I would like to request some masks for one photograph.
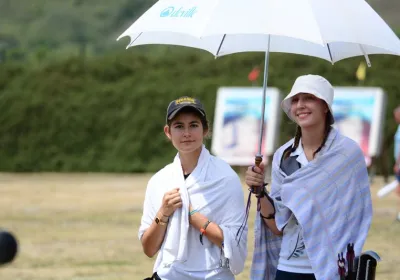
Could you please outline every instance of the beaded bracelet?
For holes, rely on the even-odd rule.
[[[211,221],[208,220],[200,230],[201,234],[200,235],[200,242],[203,246],[203,235],[206,235],[206,229],[211,222]]]

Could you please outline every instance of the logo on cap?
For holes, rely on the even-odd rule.
[[[184,97],[180,98],[176,100],[175,101],[175,105],[178,105],[183,103],[192,104],[196,104],[196,100],[194,98],[188,97]]]

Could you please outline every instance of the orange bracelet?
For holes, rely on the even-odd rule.
[[[201,234],[200,235],[200,242],[203,246],[203,235],[206,235],[206,229],[211,222],[211,221],[208,220],[200,230]]]

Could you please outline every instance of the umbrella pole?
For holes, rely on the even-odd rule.
[[[259,143],[258,152],[255,158],[255,166],[259,166],[262,161],[262,156],[263,158],[262,151],[262,145],[264,130],[265,107],[266,99],[266,95],[268,80],[269,60],[270,39],[270,35],[268,35],[268,41],[267,50],[265,54],[264,74],[263,85],[262,109],[261,114],[260,128]]]

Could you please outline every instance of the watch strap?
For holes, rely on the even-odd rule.
[[[155,218],[156,225],[157,224],[163,226],[167,225],[168,224],[168,220],[167,222],[162,221],[157,215]]]

